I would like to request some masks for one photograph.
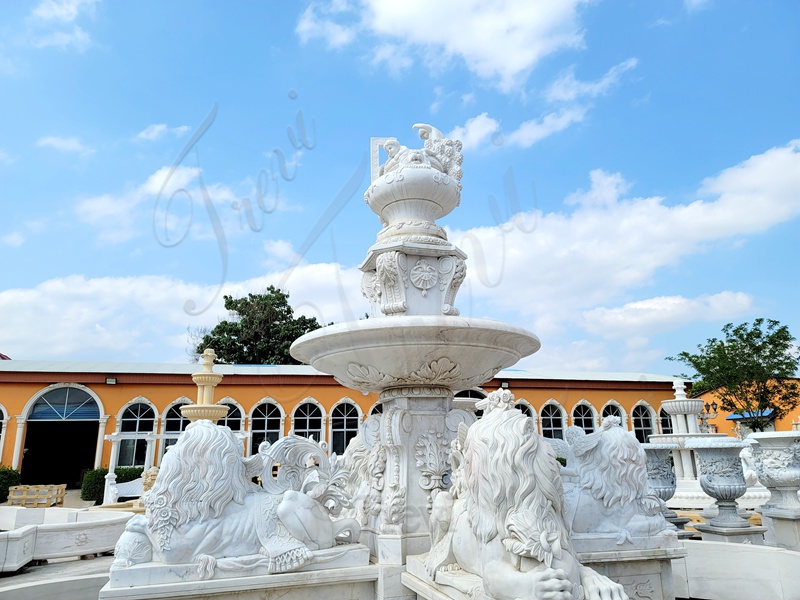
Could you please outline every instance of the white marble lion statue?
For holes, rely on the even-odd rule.
[[[283,453],[288,475],[281,487],[271,476],[274,457],[261,450],[251,458],[244,458],[242,442],[227,427],[200,420],[189,425],[178,441],[165,455],[155,483],[144,499],[146,512],[131,519],[115,550],[116,557],[112,569],[150,561],[171,564],[196,563],[201,578],[212,577],[216,569],[244,570],[265,566],[269,572],[279,573],[297,569],[312,560],[314,551],[333,547],[341,535],[348,541],[357,540],[360,532],[359,524],[351,518],[333,522],[329,509],[335,502],[320,503],[327,489],[314,470],[316,456],[323,457],[316,442],[295,436],[284,443],[290,450]],[[254,476],[261,476],[267,489],[252,482]]]
[[[577,471],[578,481],[574,487],[566,489],[566,519],[572,534],[610,534],[616,537],[616,545],[622,545],[636,537],[649,537],[675,528],[661,514],[661,502],[648,486],[645,451],[634,435],[622,428],[618,417],[611,416],[605,418],[599,430],[589,434],[575,426],[568,428],[566,438],[571,447],[574,460],[569,466]]]
[[[451,576],[462,571],[481,577],[484,595],[499,600],[533,599],[540,600],[628,600],[623,587],[578,562],[563,517],[563,494],[559,466],[553,450],[536,433],[532,419],[513,409],[513,395],[507,390],[497,390],[478,405],[485,411],[483,417],[466,430],[462,427],[452,447],[453,485],[449,491],[439,493],[434,501],[431,519],[432,548],[424,565],[434,582],[438,571],[446,571],[448,584],[457,586],[458,577]],[[473,593],[475,589],[465,588],[464,592]]]

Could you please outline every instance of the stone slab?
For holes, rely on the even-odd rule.
[[[143,585],[133,587],[113,588],[108,584],[101,589],[99,596],[100,600],[118,599],[123,600],[161,600],[183,598],[225,600],[229,599],[242,600],[307,600],[314,597],[329,600],[352,600],[356,598],[374,598],[375,584],[379,575],[377,565],[244,577]]]
[[[764,545],[764,535],[767,531],[766,527],[759,527],[753,526],[741,528],[732,528],[718,527],[706,524],[696,524],[695,529],[701,533],[703,541],[716,542],[724,542],[738,544],[742,544]]]
[[[286,575],[337,570],[368,565],[370,560],[368,548],[361,544],[348,544],[324,550],[314,551],[312,561],[291,573],[279,574],[270,573],[264,566],[234,571],[217,568],[211,578],[201,580],[196,563],[182,564],[170,564],[151,562],[111,569],[109,585],[112,588],[126,588],[144,586],[154,586],[194,582],[205,585],[214,580],[249,579],[260,577],[282,577]]]

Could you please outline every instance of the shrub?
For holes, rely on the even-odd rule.
[[[81,499],[87,501],[95,501],[99,506],[103,502],[105,487],[105,476],[109,473],[107,469],[101,468],[87,471],[84,477],[81,489]],[[117,483],[123,483],[137,479],[141,476],[144,469],[141,467],[117,467],[115,471]]]
[[[17,470],[4,466],[0,466],[0,502],[5,503],[8,498],[9,488],[12,486],[20,485],[21,481],[20,474]]]
[[[81,488],[81,499],[85,501],[95,501],[96,504],[102,504],[103,500],[105,484],[105,478],[109,470],[102,468],[87,471],[84,476]]]
[[[115,469],[116,479],[116,483],[122,483],[132,481],[141,477],[144,470],[142,467],[118,467]]]

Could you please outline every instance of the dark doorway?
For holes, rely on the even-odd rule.
[[[79,488],[83,472],[94,467],[99,422],[95,421],[28,421],[25,439],[25,450],[21,467],[21,479],[23,484],[29,485],[66,483],[68,488]]]

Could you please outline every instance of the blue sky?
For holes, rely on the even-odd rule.
[[[440,222],[468,256],[468,278],[456,301],[464,315],[508,320],[538,333],[543,349],[519,365],[523,368],[674,373],[681,367],[663,360],[718,333],[724,323],[776,318],[800,336],[798,241],[800,218],[800,3],[660,0],[649,2],[492,0],[261,2],[111,2],[99,0],[46,0],[39,3],[0,3],[0,351],[16,359],[187,362],[188,327],[212,326],[226,316],[221,298],[281,285],[297,309],[327,322],[358,318],[367,311],[357,268],[381,225],[364,203],[370,136],[395,136],[408,146],[420,144],[410,126],[424,121],[465,142],[462,205]]]

